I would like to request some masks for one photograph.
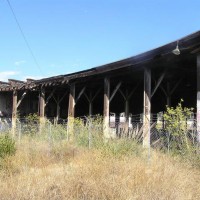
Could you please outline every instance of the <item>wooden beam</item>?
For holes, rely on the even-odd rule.
[[[89,103],[91,101],[87,94],[85,92],[84,95],[86,98]]]
[[[70,85],[69,101],[68,112],[68,117],[74,117],[75,115],[75,84],[74,83]]]
[[[75,105],[76,104],[82,95],[85,91],[86,87],[83,87],[81,91],[79,93],[75,101]]]
[[[52,98],[54,93],[56,89],[57,88],[54,88],[46,100],[45,105],[46,106],[51,98]]]
[[[114,97],[116,93],[119,89],[122,83],[123,82],[119,82],[112,93],[110,97],[110,103]]]
[[[110,138],[109,129],[109,112],[110,96],[110,79],[109,77],[105,77],[104,80],[104,106],[103,115],[104,119],[103,120],[104,128],[103,130],[104,136],[106,139]]]
[[[74,125],[75,109],[75,83],[72,83],[70,86],[69,100],[68,111],[68,117],[67,132],[67,140],[69,140],[73,139],[74,133]]]
[[[39,109],[40,113],[39,114],[41,121],[44,120],[45,112],[45,89],[43,88],[41,88],[39,98]]]
[[[166,71],[164,71],[158,80],[158,81],[153,90],[151,94],[151,99],[155,93],[163,80],[166,74]]]
[[[87,93],[84,93],[85,96],[89,104],[89,116],[92,116],[93,110],[93,102],[94,100],[97,96],[98,95],[102,88],[99,88],[96,92],[94,96],[92,96],[92,91],[90,91],[89,95],[89,97]]]
[[[144,97],[143,120],[143,147],[148,148],[150,148],[150,124],[151,118],[150,119],[151,108],[151,69],[147,68],[145,68],[144,71]]]
[[[125,101],[125,131],[128,135],[129,127],[129,101],[128,97]]]
[[[68,92],[67,90],[61,98],[60,97],[59,104],[61,103],[61,102],[68,93]]]
[[[199,47],[195,48],[195,49],[191,51],[191,54],[199,53],[200,51],[200,47]],[[199,56],[198,54],[197,56]]]
[[[197,140],[199,144],[200,142],[200,54],[198,54],[197,57]]]
[[[13,92],[13,99],[12,114],[12,131],[13,137],[15,135],[16,131],[16,127],[17,113],[17,92],[15,89]]]
[[[93,103],[92,92],[90,90],[90,94],[89,99],[90,99],[89,104],[89,116],[92,116],[93,112]]]
[[[141,82],[138,82],[138,83],[133,89],[127,96],[127,99],[130,99],[135,92],[136,90],[139,86]]]
[[[26,95],[27,93],[27,91],[25,91],[22,95],[20,99],[17,104],[17,109],[19,107],[22,101]]]
[[[168,96],[168,95],[165,89],[161,84],[160,86],[161,91],[162,90],[166,97]]]
[[[94,96],[92,98],[92,103],[94,100],[100,92],[102,89],[103,88],[99,88],[96,92]]]
[[[170,95],[172,95],[179,85],[183,79],[184,78],[180,78],[179,80],[175,85],[170,92]]]
[[[60,107],[59,102],[60,98],[58,94],[56,104],[56,116],[57,122],[59,120],[60,116]]]
[[[125,101],[126,99],[126,97],[120,88],[119,91],[120,93],[124,99]]]

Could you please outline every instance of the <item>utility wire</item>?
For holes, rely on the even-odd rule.
[[[12,13],[18,27],[22,36],[29,51],[33,59],[41,74],[44,76],[43,72],[39,64],[38,63],[36,58],[31,48],[27,39],[26,38],[21,26],[20,25],[20,24],[16,16],[11,4],[9,0],[6,0]]]

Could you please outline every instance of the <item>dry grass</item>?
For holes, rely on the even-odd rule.
[[[178,199],[182,200],[189,199],[200,199],[200,170],[191,167],[189,164],[183,163],[165,155],[155,152],[150,164],[141,156],[125,155],[118,157],[103,153],[102,150],[90,150],[77,148],[72,145],[64,143],[60,144],[51,152],[48,143],[28,139],[24,139],[17,151],[16,155],[8,158],[1,162],[2,168],[0,172],[0,199],[91,199],[136,199],[140,200],[147,199]]]

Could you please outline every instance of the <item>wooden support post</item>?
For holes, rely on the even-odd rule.
[[[151,107],[151,69],[147,68],[145,68],[144,71],[144,100],[143,123],[143,147],[148,148],[150,148],[150,121],[151,121],[150,117]]]
[[[89,101],[89,115],[91,118],[93,111],[93,103],[92,96],[92,92],[90,90]]]
[[[89,104],[89,116],[92,116],[93,112],[93,102],[94,100],[100,92],[102,88],[99,88],[99,91],[98,89],[94,95],[93,97],[92,92],[91,90],[88,97],[87,93],[84,93],[85,96]]]
[[[41,88],[39,98],[39,111],[40,123],[41,125],[44,124],[45,120],[45,89],[43,88]]]
[[[59,101],[60,99],[58,95],[56,102],[57,107],[56,112],[56,119],[57,123],[60,117],[60,106]]]
[[[16,131],[16,127],[17,113],[17,92],[15,89],[13,92],[13,100],[12,115],[12,133],[14,137]]]
[[[105,77],[104,80],[104,103],[103,118],[104,116],[103,122],[104,128],[103,130],[104,136],[106,139],[110,138],[109,129],[109,110],[110,94],[110,79],[109,77]]]
[[[127,93],[126,96],[127,98],[125,100],[125,131],[128,135],[129,129],[129,101],[128,94],[128,90],[125,92]]]
[[[199,144],[200,142],[200,54],[198,54],[197,57],[197,140]]]
[[[70,86],[69,100],[68,113],[68,127],[67,125],[68,139],[70,138],[71,139],[73,138],[70,136],[73,136],[74,124],[75,108],[75,85],[73,82]]]

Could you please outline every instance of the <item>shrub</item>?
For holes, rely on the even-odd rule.
[[[15,143],[9,135],[1,135],[0,138],[0,158],[3,158],[8,155],[12,155],[15,154],[16,150]]]
[[[165,126],[170,142],[170,148],[181,153],[184,153],[191,150],[193,145],[189,134],[187,128],[187,118],[191,116],[193,108],[187,108],[182,106],[182,104],[183,100],[181,100],[179,104],[175,107],[177,108],[169,107],[167,105],[167,110],[164,115],[165,124],[166,128]]]

